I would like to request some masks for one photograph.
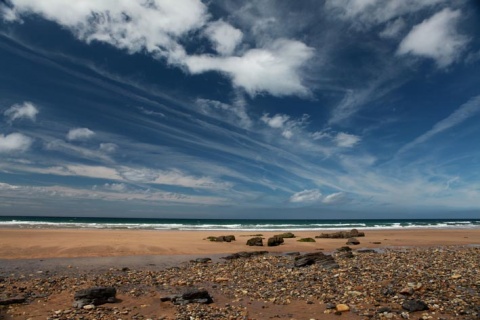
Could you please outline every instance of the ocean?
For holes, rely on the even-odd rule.
[[[194,230],[217,231],[298,231],[321,230],[348,230],[354,228],[364,230],[409,229],[476,229],[480,228],[480,219],[414,219],[380,220],[376,219],[354,220],[274,220],[216,219],[162,219],[118,218],[52,217],[0,217],[0,228],[26,228],[39,229],[43,228],[74,229],[120,229],[143,230]]]

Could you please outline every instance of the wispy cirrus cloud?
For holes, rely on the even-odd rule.
[[[480,96],[476,96],[469,100],[469,101],[462,105],[446,118],[436,123],[431,129],[415,139],[411,142],[405,145],[399,150],[398,154],[402,154],[427,141],[437,135],[453,127],[458,125],[468,119],[480,113]]]
[[[91,188],[75,188],[67,186],[58,185],[50,186],[25,186],[0,183],[0,188],[3,192],[0,196],[1,200],[10,199],[18,199],[16,200],[45,198],[54,199],[85,199],[91,201],[95,201],[99,200],[106,201],[126,201],[130,202],[134,201],[147,202],[151,202],[162,205],[176,204],[197,205],[201,204],[206,205],[221,205],[226,203],[224,198],[212,196],[203,196],[191,195],[173,192],[167,192],[159,190],[132,188],[123,187],[119,185],[105,185],[101,187],[95,186]]]

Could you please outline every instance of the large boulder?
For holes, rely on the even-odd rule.
[[[285,232],[287,233],[278,234],[280,235],[275,235],[275,237],[288,238],[293,238],[297,237],[292,233],[290,232]]]
[[[77,308],[82,308],[86,305],[100,305],[106,303],[112,303],[116,301],[116,289],[113,287],[92,287],[90,288],[84,289],[77,291],[74,295],[74,300],[73,306]]]
[[[295,267],[302,267],[311,265],[316,264],[318,264],[327,269],[338,268],[339,266],[331,255],[326,255],[322,252],[315,252],[313,253],[309,253],[295,257],[294,264]]]
[[[356,229],[352,229],[351,231],[342,231],[331,233],[322,233],[321,235],[314,237],[317,238],[323,238],[346,239],[354,237],[363,237],[365,236],[364,232],[361,232]]]
[[[261,237],[252,237],[254,238],[249,239],[246,244],[249,246],[263,246],[263,238]]]
[[[209,240],[215,242],[229,242],[234,241],[236,240],[234,235],[227,235],[225,236],[217,236],[219,237],[212,236],[206,238]]]
[[[267,244],[269,246],[277,246],[284,243],[284,239],[281,237],[276,236],[269,238]]]

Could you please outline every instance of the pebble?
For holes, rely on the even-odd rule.
[[[439,248],[416,248],[401,250],[386,249],[378,253],[362,253],[349,258],[340,255],[333,257],[339,268],[329,269],[317,263],[300,268],[293,268],[294,256],[289,255],[251,254],[236,254],[219,263],[188,263],[175,268],[160,270],[122,270],[122,266],[102,272],[81,272],[75,269],[75,276],[58,274],[34,274],[30,277],[22,277],[19,273],[2,275],[2,292],[7,298],[19,295],[21,287],[30,304],[39,302],[48,305],[49,296],[64,292],[71,294],[77,290],[93,286],[115,286],[123,294],[122,299],[127,302],[138,297],[146,297],[157,291],[174,294],[191,286],[215,288],[211,296],[219,295],[230,302],[227,306],[190,304],[186,306],[173,306],[177,319],[256,319],[256,315],[248,312],[248,303],[267,301],[266,308],[274,305],[285,306],[295,301],[306,303],[323,304],[329,313],[339,312],[338,305],[352,306],[350,312],[375,318],[381,314],[374,312],[384,307],[383,319],[390,314],[396,319],[463,319],[477,319],[479,315],[480,296],[478,291],[480,287],[480,248],[470,247],[443,247]],[[107,320],[116,320],[120,318],[147,319],[146,313],[149,308],[126,309],[100,306],[93,310],[78,309],[69,314],[57,313],[54,304],[45,318],[101,318]],[[425,303],[427,309],[410,313],[401,307],[408,301],[418,301]],[[20,313],[24,304],[18,304],[14,308]],[[213,316],[222,314],[221,318]]]

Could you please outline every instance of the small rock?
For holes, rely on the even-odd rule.
[[[341,312],[345,312],[350,310],[350,307],[348,305],[344,304],[337,304],[336,307],[336,311]]]
[[[402,304],[402,308],[410,312],[420,311],[427,310],[429,309],[427,304],[420,300],[407,300]]]
[[[348,239],[346,244],[349,245],[359,245],[360,243],[360,241],[353,237]]]

